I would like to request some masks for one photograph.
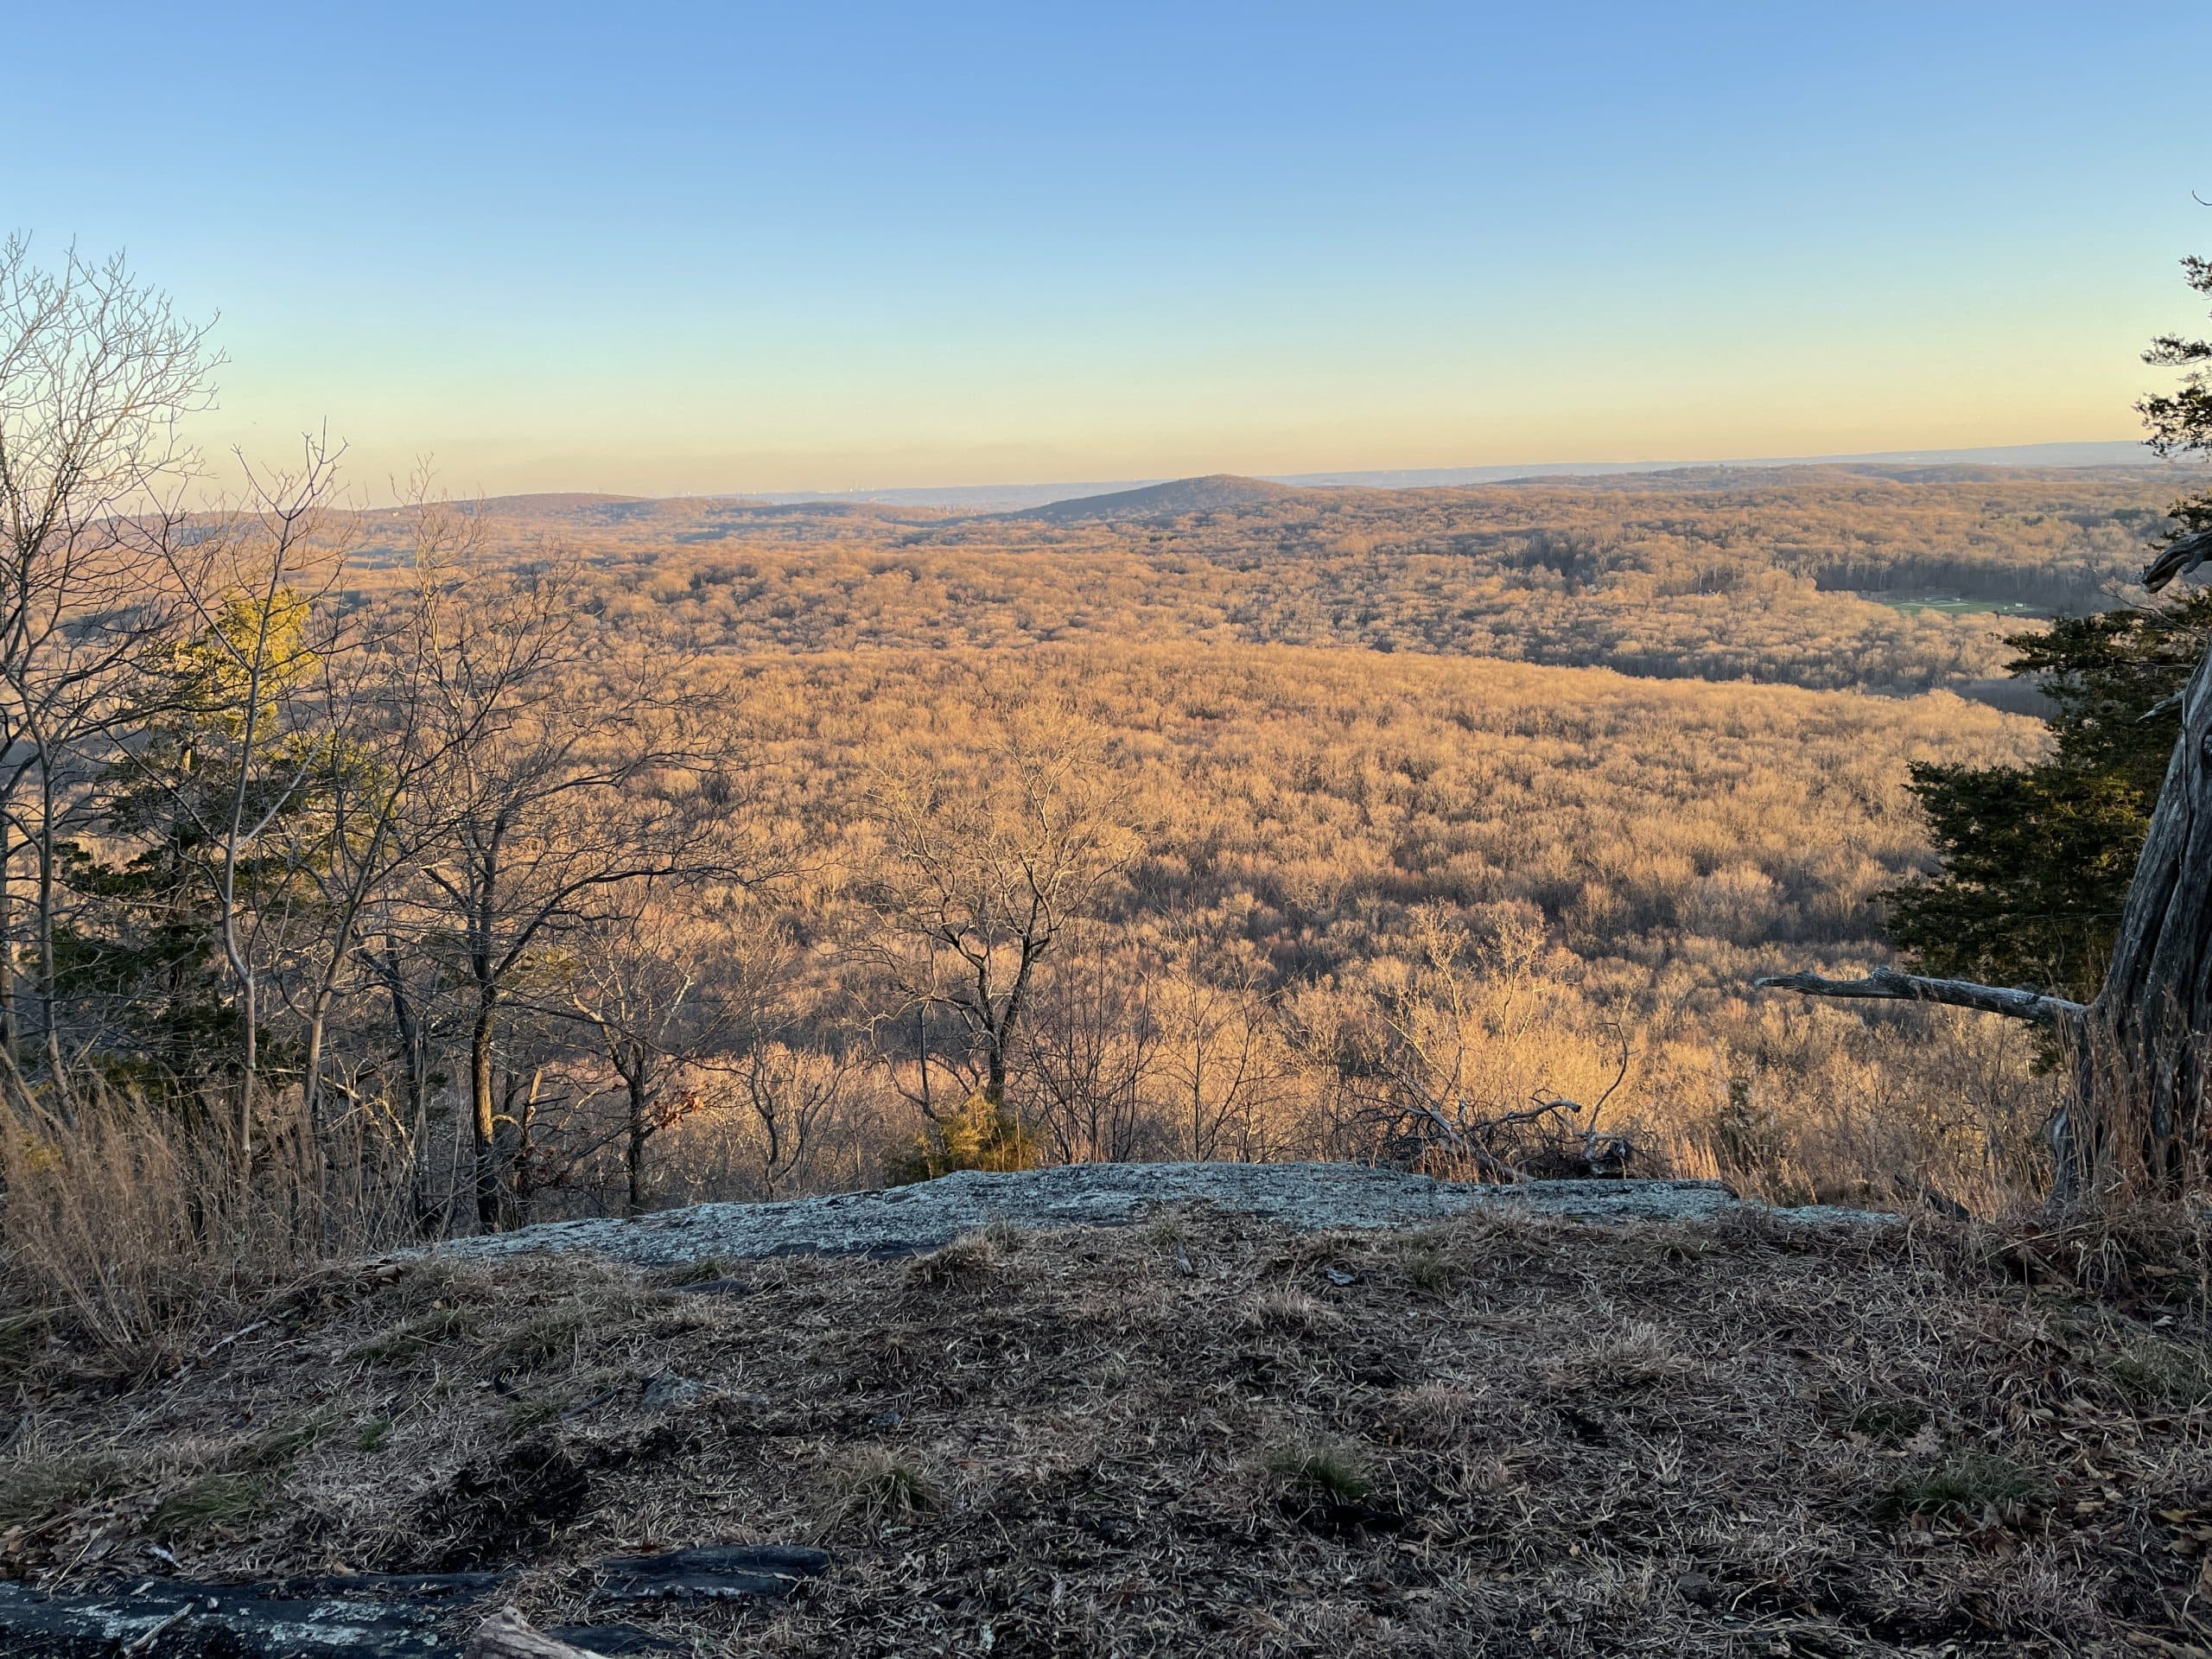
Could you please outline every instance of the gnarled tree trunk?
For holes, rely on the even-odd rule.
[[[2212,656],[2196,668],[2183,695],[2181,729],[2128,893],[2110,967],[2074,1046],[2075,1087],[2055,1141],[2060,1160],[2056,1194],[2063,1201],[2086,1198],[2107,1181],[2137,1178],[2153,1192],[2170,1194],[2202,1184],[2206,1172],[2207,1043],[2212,1040]]]
[[[2088,1006],[2032,992],[1879,969],[1861,980],[1837,980],[1806,972],[1761,979],[1758,985],[1825,995],[1932,1001],[1998,1013],[2056,1027],[2070,1055],[2073,1074],[2069,1100],[2051,1128],[2056,1165],[2054,1200],[2075,1205],[2117,1187],[2171,1196],[2203,1183],[2207,1174],[2208,1046],[2212,1046],[2212,656],[2196,669],[2182,697],[2182,727],[2128,893],[2110,966],[2099,994]]]

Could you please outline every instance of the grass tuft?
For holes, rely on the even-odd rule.
[[[1336,1315],[1306,1292],[1292,1287],[1278,1287],[1259,1292],[1248,1305],[1240,1321],[1248,1328],[1297,1335],[1312,1334],[1341,1323]]]
[[[400,1363],[412,1360],[435,1347],[453,1344],[473,1333],[475,1319],[472,1311],[450,1306],[432,1309],[353,1346],[346,1355],[348,1360],[374,1363]]]
[[[232,1471],[204,1475],[163,1496],[147,1522],[147,1535],[157,1541],[168,1542],[224,1526],[251,1520],[264,1511],[270,1503],[274,1483],[266,1472]]]
[[[542,1367],[572,1351],[592,1321],[586,1308],[579,1304],[554,1308],[494,1337],[488,1345],[493,1357],[504,1364],[519,1367]]]
[[[2024,1506],[2045,1495],[2040,1484],[2028,1471],[2007,1458],[1986,1452],[1971,1451],[1955,1457],[1934,1471],[1901,1481],[1893,1490],[1887,1507],[1897,1516],[1962,1514],[1993,1508],[2001,1510]]]
[[[45,1342],[49,1319],[43,1310],[36,1310],[0,1318],[0,1378],[28,1367]]]
[[[226,1460],[233,1468],[257,1470],[283,1469],[336,1432],[343,1421],[337,1412],[327,1409],[282,1421],[274,1424]]]
[[[738,1269],[731,1262],[719,1256],[706,1256],[668,1269],[656,1276],[654,1282],[664,1287],[677,1288],[712,1282],[734,1276]]]
[[[566,1393],[554,1393],[515,1401],[507,1406],[501,1417],[503,1432],[509,1437],[517,1437],[558,1419],[573,1402]]]
[[[32,1524],[121,1489],[125,1470],[117,1459],[95,1455],[22,1459],[0,1466],[0,1530]]]
[[[1929,1408],[1921,1402],[1896,1398],[1869,1398],[1859,1402],[1852,1410],[1845,1423],[1847,1430],[1877,1442],[1897,1443],[1910,1439],[1932,1421]]]
[[[1165,1250],[1184,1242],[1190,1236],[1190,1228],[1185,1215],[1179,1211],[1168,1210],[1157,1213],[1143,1225],[1140,1235],[1148,1245]]]
[[[1301,1491],[1347,1508],[1362,1503],[1375,1489],[1356,1452],[1333,1442],[1282,1446],[1268,1453],[1262,1463],[1266,1470],[1293,1491]]]
[[[2147,1334],[2139,1334],[2107,1363],[2111,1376],[2130,1392],[2161,1406],[2190,1410],[2212,1400],[2212,1357],[2202,1346],[2170,1342]]]
[[[862,1452],[838,1472],[835,1483],[839,1517],[872,1528],[912,1518],[937,1509],[940,1500],[936,1485],[921,1469],[886,1448],[874,1448]]]
[[[342,1427],[343,1417],[332,1409],[283,1419],[223,1452],[213,1469],[162,1496],[147,1522],[148,1535],[163,1542],[255,1518],[270,1508],[283,1482],[300,1457]]]
[[[1580,1361],[1581,1369],[1596,1382],[1622,1389],[1646,1388],[1689,1376],[1700,1369],[1694,1357],[1682,1351],[1665,1331],[1648,1322],[1631,1322],[1596,1342]]]
[[[1434,1230],[1422,1229],[1408,1233],[1397,1244],[1397,1252],[1408,1278],[1415,1289],[1433,1297],[1451,1297],[1464,1288],[1471,1275],[1465,1255]]]
[[[914,1258],[907,1271],[908,1283],[918,1286],[943,1286],[988,1274],[1000,1267],[1006,1251],[989,1230],[966,1233],[937,1249]]]

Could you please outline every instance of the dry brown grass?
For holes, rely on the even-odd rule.
[[[185,1127],[145,1108],[95,1095],[69,1118],[33,1122],[0,1109],[0,1330],[58,1319],[128,1370],[156,1366],[190,1345],[238,1294],[256,1292],[315,1252],[311,1199],[296,1165],[281,1149],[260,1160],[251,1187],[242,1189],[227,1135],[216,1122]],[[0,1335],[0,1375],[4,1375],[10,1343]]]
[[[113,1093],[83,1079],[67,1116],[0,1108],[0,1384],[37,1335],[57,1326],[118,1372],[132,1376],[174,1368],[245,1322],[238,1311],[280,1287],[310,1277],[327,1257],[404,1242],[402,1217],[324,1185],[328,1166],[307,1151],[296,1122],[269,1122],[243,1185],[228,1122],[214,1109],[194,1116]],[[333,1164],[361,1148],[333,1147]]]
[[[22,1423],[0,1470],[5,1571],[48,1578],[84,1556],[159,1570],[141,1543],[160,1530],[187,1572],[208,1575],[534,1562],[518,1593],[540,1624],[581,1611],[596,1554],[728,1540],[823,1541],[836,1554],[830,1573],[783,1609],[670,1611],[662,1625],[715,1653],[979,1652],[1006,1654],[2123,1654],[2131,1630],[2189,1647],[2212,1634],[2194,1599],[2212,1529],[2212,1385],[2202,1368],[2202,1224],[2175,1214],[2058,1233],[1958,1228],[1815,1231],[1757,1224],[1613,1229],[1478,1217],[1410,1232],[1307,1236],[1196,1212],[1169,1227],[971,1239],[914,1263],[798,1257],[744,1266],[745,1291],[688,1290],[587,1260],[332,1271],[253,1312],[271,1322],[179,1380],[118,1394],[88,1390],[59,1333],[35,1344],[16,1372]],[[674,1375],[702,1387],[671,1406],[647,1405],[643,1385]]]

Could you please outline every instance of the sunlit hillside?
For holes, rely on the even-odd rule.
[[[509,498],[483,504],[484,530],[506,557],[582,556],[624,624],[695,648],[814,650],[960,644],[994,649],[1077,639],[1315,645],[1614,667],[1635,674],[1908,692],[1943,686],[2004,697],[2005,636],[2040,614],[2095,608],[2133,581],[2145,539],[2193,473],[2157,467],[2049,470],[1860,466],[1553,479],[1456,490],[1296,489],[1246,480],[1197,480],[1024,512],[979,514],[836,503],[769,505],[704,498],[652,501],[567,497]],[[399,516],[385,514],[361,524],[363,564],[372,569],[404,561]]]

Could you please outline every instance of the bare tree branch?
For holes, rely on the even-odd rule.
[[[1793,990],[1808,995],[1840,998],[1934,1002],[2000,1014],[2039,1024],[2056,1026],[2083,1014],[2086,1005],[2021,988],[1998,988],[1966,981],[1913,975],[1884,966],[1859,979],[1838,979],[1808,970],[1763,977],[1753,982],[1758,988]]]

